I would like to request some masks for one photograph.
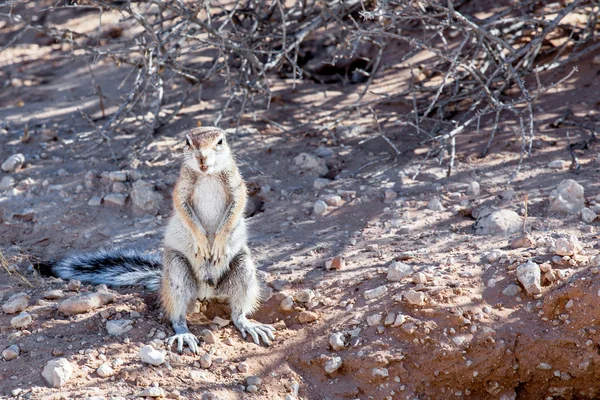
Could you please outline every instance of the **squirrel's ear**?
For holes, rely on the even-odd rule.
[[[191,141],[189,135],[186,134],[186,140],[185,145],[188,149],[191,148]]]

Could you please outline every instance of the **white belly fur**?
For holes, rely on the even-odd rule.
[[[226,207],[226,194],[223,185],[218,179],[211,177],[203,177],[198,182],[193,194],[194,198],[193,204],[195,205],[197,215],[208,234],[214,234],[223,218]]]

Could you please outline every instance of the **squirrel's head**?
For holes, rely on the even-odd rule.
[[[186,143],[184,149],[185,163],[191,168],[203,174],[212,174],[220,172],[228,166],[231,159],[230,149],[226,141],[224,130],[214,127],[194,128],[186,133]]]

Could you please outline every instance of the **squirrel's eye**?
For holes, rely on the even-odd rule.
[[[217,145],[222,145],[223,143],[223,139],[220,139],[217,143]]]

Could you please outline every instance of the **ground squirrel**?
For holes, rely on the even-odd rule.
[[[174,211],[166,228],[162,261],[158,257],[129,250],[102,251],[90,254],[78,254],[70,256],[52,265],[52,271],[56,276],[66,279],[77,279],[85,282],[117,286],[142,284],[160,293],[161,304],[173,327],[176,334],[168,339],[169,347],[176,341],[178,351],[182,352],[184,342],[194,353],[198,352],[198,339],[189,331],[186,321],[186,310],[191,301],[217,298],[229,300],[233,322],[245,338],[249,334],[257,345],[261,340],[268,345],[274,338],[272,326],[250,322],[246,316],[256,309],[259,303],[260,289],[256,274],[256,269],[247,246],[246,222],[243,215],[247,199],[247,189],[222,130],[215,127],[193,128],[186,133],[186,142],[180,176],[173,192]]]

